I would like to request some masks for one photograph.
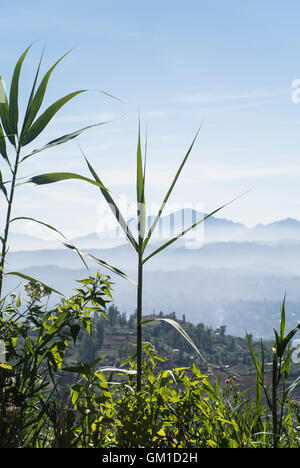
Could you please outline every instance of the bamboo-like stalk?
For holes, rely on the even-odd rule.
[[[138,275],[137,298],[137,391],[139,392],[141,389],[142,363],[142,303],[143,281],[143,267],[142,260],[143,259],[139,258],[138,265]]]
[[[278,438],[279,440],[278,431],[278,417],[277,398],[278,376],[278,368],[277,351],[275,348],[273,356],[272,380],[272,414],[273,436],[273,448],[278,448]]]
[[[23,121],[19,128],[19,84],[20,74],[23,62],[32,45],[30,45],[20,57],[15,67],[10,86],[10,92],[7,96],[1,75],[0,77],[0,155],[9,167],[11,172],[12,178],[10,182],[9,195],[2,180],[2,170],[0,170],[0,190],[5,196],[7,203],[7,207],[3,234],[0,238],[2,243],[0,265],[0,301],[2,297],[3,280],[6,273],[5,268],[6,259],[8,248],[8,241],[11,222],[23,219],[30,219],[46,226],[54,231],[59,232],[53,227],[35,219],[26,217],[11,218],[17,179],[18,171],[20,164],[28,158],[48,148],[68,142],[82,133],[91,128],[104,124],[105,122],[94,124],[53,140],[39,149],[25,156],[21,160],[21,149],[36,139],[44,130],[57,112],[67,103],[76,96],[87,90],[81,90],[73,92],[61,98],[48,107],[44,112],[39,115],[50,77],[55,68],[68,53],[63,55],[47,72],[37,88],[38,80],[43,52],[39,62]],[[14,166],[12,166],[6,147],[6,141],[12,145],[15,156]],[[100,185],[94,182],[76,174],[63,174],[61,180],[72,178],[87,180],[92,184]],[[6,274],[21,276],[23,275],[16,272],[10,272]],[[34,278],[29,279],[36,282]]]
[[[10,224],[14,195],[18,169],[20,156],[21,147],[19,144],[16,151],[16,157],[14,166],[12,174],[12,178],[9,197],[7,207],[6,218],[2,243],[2,247],[0,267],[0,299],[2,296],[2,290],[4,274],[4,270],[5,260],[7,252],[7,245],[9,233]]]

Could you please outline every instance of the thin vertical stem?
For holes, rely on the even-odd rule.
[[[138,277],[137,300],[137,391],[141,391],[141,386],[142,364],[142,307],[142,295],[143,269],[142,260],[139,256],[138,271]]]
[[[20,145],[16,152],[16,158],[14,167],[12,175],[12,180],[10,190],[10,195],[9,195],[7,211],[6,218],[4,233],[2,243],[2,247],[0,267],[0,298],[1,300],[4,273],[4,269],[5,259],[7,251],[7,244],[9,232],[9,228],[12,208],[14,195],[16,181],[18,168],[20,153]]]
[[[272,385],[272,405],[273,439],[273,448],[278,448],[278,423],[277,402],[277,398],[278,376],[278,367],[277,352],[278,351],[274,352],[273,361]]]

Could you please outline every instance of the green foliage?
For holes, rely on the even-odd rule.
[[[281,439],[286,436],[287,428],[289,436],[293,432],[293,428],[291,424],[291,416],[289,412],[286,415],[286,409],[291,393],[297,385],[299,381],[299,377],[288,387],[288,378],[290,371],[291,362],[290,343],[292,339],[300,328],[300,323],[295,327],[285,336],[286,315],[285,310],[285,297],[281,306],[281,316],[279,333],[274,328],[275,342],[273,346],[272,379],[271,388],[268,388],[265,382],[264,351],[262,346],[260,354],[256,357],[249,339],[248,340],[250,352],[257,371],[257,392],[259,396],[263,390],[267,403],[272,415],[272,424],[273,444],[274,448],[278,448],[280,444]],[[282,395],[279,398],[279,389]],[[280,390],[280,383],[283,382]]]
[[[111,286],[109,278],[98,273],[95,278],[90,277],[79,282],[80,286],[70,298],[64,299],[55,307],[48,310],[47,303],[43,303],[50,292],[39,283],[28,283],[25,287],[27,298],[22,299],[14,294],[1,301],[0,339],[5,345],[7,363],[2,363],[0,369],[0,448],[21,447],[37,447],[45,445],[44,437],[50,444],[47,434],[49,418],[53,417],[54,407],[61,405],[61,396],[59,385],[62,367],[66,353],[75,345],[80,329],[85,329],[91,336],[93,316],[96,312],[106,318],[106,305],[111,299]]]
[[[257,357],[254,351],[257,347],[248,335],[248,342],[257,373],[256,391],[241,388],[238,377],[231,375],[223,383],[216,368],[204,368],[195,361],[188,365],[168,367],[168,361],[160,356],[152,342],[143,342],[142,385],[138,389],[136,376],[137,370],[136,351],[117,366],[104,364],[104,357],[92,352],[86,361],[78,346],[84,333],[94,345],[103,332],[103,324],[113,322],[115,328],[124,325],[126,320],[111,303],[111,283],[109,278],[98,273],[95,278],[89,277],[79,281],[73,296],[63,299],[57,306],[47,309],[47,297],[50,292],[39,283],[28,283],[25,289],[27,296],[13,294],[2,300],[2,316],[0,326],[0,338],[6,345],[6,362],[0,364],[0,448],[27,447],[44,448],[212,448],[299,447],[299,405],[290,396],[296,384],[287,386],[289,353],[282,355],[270,375],[276,378],[277,430],[274,434],[274,387],[270,389],[267,384],[262,351]],[[288,346],[284,329],[285,312],[283,305],[281,327],[276,337]],[[214,334],[217,343],[226,342],[225,328]],[[201,330],[202,337],[211,332],[203,327],[194,326],[194,332]],[[283,391],[279,398],[279,375],[284,379]],[[147,326],[160,331],[164,328],[153,322]],[[77,351],[80,359],[76,361],[71,360]],[[178,333],[163,322],[170,333]],[[190,324],[184,323],[193,336]]]

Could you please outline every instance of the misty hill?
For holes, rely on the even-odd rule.
[[[274,242],[283,240],[300,241],[300,221],[289,218],[264,225],[260,224],[250,228],[242,224],[224,218],[220,218],[212,216],[199,225],[196,229],[186,235],[184,242],[196,247],[213,242]],[[184,209],[162,217],[157,225],[150,242],[154,244],[161,240],[168,239],[178,234],[191,225],[203,218],[204,214],[190,209]],[[78,248],[101,249],[111,248],[125,244],[126,240],[123,231],[118,227],[104,230],[105,224],[104,222],[102,232],[88,234],[88,235],[77,237],[71,240]],[[60,242],[56,240],[50,241],[19,233],[12,233],[10,241],[11,247],[11,251],[26,250],[55,249],[61,248]],[[133,234],[137,236],[137,222],[135,218],[131,218],[128,223]],[[154,216],[148,216],[146,220],[146,227],[149,228],[152,224],[154,220]]]
[[[145,264],[144,291],[144,313],[162,310],[166,313],[176,311],[178,318],[185,314],[186,319],[194,323],[202,322],[215,328],[224,323],[230,333],[244,336],[245,329],[256,336],[270,337],[279,320],[279,305],[285,293],[293,306],[287,320],[300,321],[300,222],[290,218],[269,224],[248,228],[242,224],[221,218],[211,217],[205,222],[203,231],[199,228],[200,237],[195,239],[184,237]],[[7,254],[7,271],[21,271],[42,281],[63,293],[70,294],[76,286],[75,280],[83,278],[96,271],[97,263],[88,260],[90,271],[85,269],[81,260],[75,251],[66,248],[57,242],[39,241],[26,235],[11,234],[11,243],[16,245]],[[75,245],[123,271],[136,280],[137,255],[115,230],[115,237],[101,239],[95,233],[73,240]],[[164,217],[157,227],[157,234],[147,248],[147,255],[167,239],[175,235],[204,215],[193,211],[182,210]],[[121,311],[134,312],[136,300],[136,290],[131,284],[100,267],[102,272],[110,275],[115,283],[113,289],[114,298]],[[14,277],[7,277],[5,283],[7,292],[11,291],[20,281]],[[134,233],[136,220],[131,219],[131,229]],[[148,219],[148,226],[153,222],[153,217]],[[31,242],[34,247],[30,250]]]
[[[165,250],[158,255],[151,258],[145,265],[145,270],[183,270],[193,266],[211,269],[219,269],[223,268],[230,269],[238,269],[246,271],[269,273],[280,276],[296,275],[300,274],[300,242],[282,242],[273,243],[253,242],[227,242],[209,243],[198,249],[189,249],[183,244],[174,243],[172,247]],[[83,265],[78,255],[71,249],[59,249],[10,252],[6,255],[9,270],[23,269],[33,266],[55,265],[63,268],[78,269]],[[136,271],[137,257],[130,245],[123,245],[109,249],[87,249],[86,251],[120,269],[127,271]],[[154,244],[146,251],[150,253],[155,246]],[[91,267],[95,267],[95,262],[87,262]]]
[[[58,249],[62,247],[58,241],[45,240],[41,238],[20,233],[16,233],[12,232],[9,236],[10,251],[26,251],[46,249]]]
[[[229,220],[225,218],[220,218],[212,216],[204,221],[203,224],[199,224],[195,230],[188,234],[187,240],[193,241],[193,239],[199,243],[194,242],[196,246],[204,243],[219,242],[243,242],[260,241],[271,242],[283,240],[293,240],[300,241],[300,221],[290,218],[285,219],[264,225],[260,224],[253,227],[248,227],[240,223]],[[168,239],[176,235],[203,218],[206,214],[189,209],[184,209],[168,215],[164,216],[160,219],[152,236],[152,242],[156,242],[159,239]],[[88,235],[73,239],[74,243],[80,248],[98,248],[113,247],[126,242],[122,229],[118,228],[100,233],[93,233]],[[132,218],[128,223],[133,234],[137,236],[137,224],[136,219]],[[154,220],[154,216],[149,216],[146,220],[146,228],[149,229]]]

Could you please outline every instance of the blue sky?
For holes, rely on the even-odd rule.
[[[222,211],[218,215],[248,224],[265,223],[287,217],[300,218],[300,105],[292,101],[292,82],[300,77],[300,4],[296,0],[278,1],[200,0],[139,2],[134,0],[105,2],[95,1],[10,2],[2,0],[0,22],[1,58],[1,74],[7,85],[16,61],[28,44],[37,40],[24,64],[22,76],[22,101],[25,105],[42,48],[47,40],[43,66],[44,73],[56,59],[75,46],[52,76],[44,106],[73,90],[88,89],[58,113],[49,127],[31,149],[41,146],[52,139],[90,124],[109,119],[112,123],[92,130],[78,138],[79,143],[104,182],[114,193],[127,198],[129,204],[135,200],[135,159],[139,110],[141,115],[143,137],[148,130],[148,200],[152,204],[159,202],[203,119],[204,123],[195,147],[170,202],[202,204],[207,212],[251,188],[249,193]],[[36,217],[52,224],[71,237],[95,231],[98,222],[100,197],[96,189],[77,182],[68,182],[40,188],[29,185],[20,187],[16,199],[15,214]],[[64,146],[44,152],[30,159],[22,169],[23,176],[54,171],[70,171],[88,175],[82,155],[74,141]],[[94,91],[99,88],[120,98],[121,103]],[[29,232],[33,226],[24,224],[13,229]]]

